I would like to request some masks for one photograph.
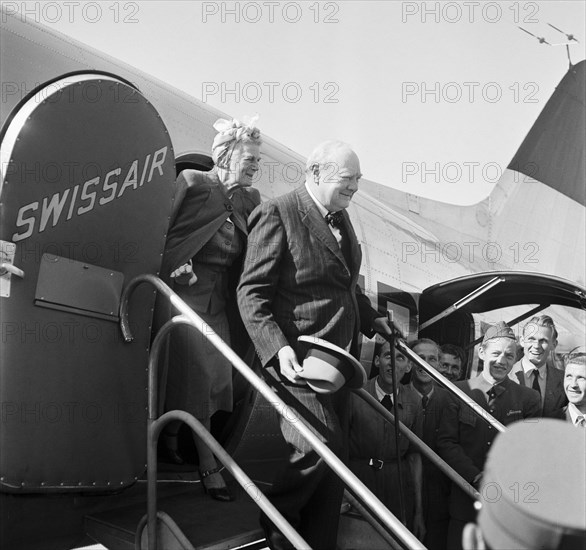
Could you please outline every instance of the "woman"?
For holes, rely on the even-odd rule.
[[[259,191],[251,188],[254,176],[259,169],[261,137],[252,119],[248,124],[220,119],[213,125],[218,132],[212,145],[212,157],[216,166],[209,172],[186,170],[181,173],[177,181],[176,202],[169,229],[162,268],[162,276],[168,280],[176,293],[227,343],[232,346],[229,322],[238,314],[234,293],[246,244],[247,233],[246,220],[252,209],[260,203]],[[232,366],[217,349],[192,327],[181,326],[173,329],[170,345],[166,400],[166,410],[184,410],[192,414],[209,430],[211,416],[218,410],[231,411],[233,402],[232,393]],[[215,458],[207,446],[193,433],[199,460],[200,475],[204,490],[213,498],[223,501],[233,500],[219,471]],[[170,425],[163,436],[169,452],[178,462],[182,459],[176,454],[178,425]]]

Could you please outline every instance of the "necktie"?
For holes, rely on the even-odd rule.
[[[342,211],[338,211],[336,212],[329,212],[325,217],[326,222],[333,227],[340,229],[343,225],[343,218]]]
[[[341,210],[336,212],[329,212],[325,217],[325,222],[339,231],[341,241],[339,244],[342,254],[348,267],[351,268],[351,255],[349,239],[343,221],[343,214]]]
[[[540,393],[541,396],[541,391],[539,383],[539,372],[537,368],[536,367],[533,371],[533,379],[532,388]]]
[[[493,404],[496,396],[496,392],[494,388],[492,388],[486,392],[488,397],[488,404],[490,408]]]
[[[576,418],[575,426],[578,427],[582,428],[586,428],[586,419],[584,416],[580,416]]]
[[[390,395],[386,394],[381,401],[381,403],[388,411],[392,412],[393,404]]]
[[[425,394],[422,398],[422,406],[425,411],[427,406],[428,405],[429,399],[430,398],[426,395]]]

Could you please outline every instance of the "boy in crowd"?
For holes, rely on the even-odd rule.
[[[575,427],[586,428],[586,354],[581,354],[569,358],[566,363],[563,387],[569,403],[563,410],[563,417]]]

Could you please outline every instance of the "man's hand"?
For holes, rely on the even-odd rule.
[[[483,472],[481,472],[476,475],[471,483],[472,486],[477,490],[479,490],[481,481],[482,480]]]
[[[300,374],[304,370],[298,362],[295,352],[291,346],[284,346],[278,351],[278,356],[281,374],[290,381],[297,384],[305,384],[307,383]]]
[[[394,329],[395,336],[400,338],[404,338],[404,336],[400,330],[395,324],[390,322],[386,317],[377,317],[373,322],[373,329],[378,333],[384,336],[391,336]]]

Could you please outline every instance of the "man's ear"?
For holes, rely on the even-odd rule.
[[[462,546],[464,550],[486,550],[486,546],[479,527],[474,523],[468,523],[464,528],[462,535]]]
[[[314,165],[312,168],[313,179],[315,184],[318,185],[319,185],[319,169],[318,165]]]
[[[481,345],[478,350],[478,355],[480,359],[485,360],[485,352],[483,346]]]
[[[378,369],[380,365],[380,357],[379,355],[375,355],[374,360],[374,364]]]

